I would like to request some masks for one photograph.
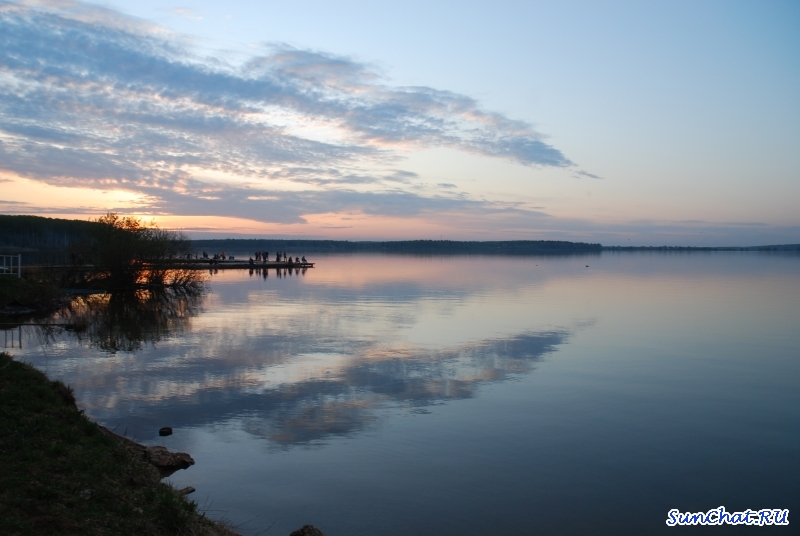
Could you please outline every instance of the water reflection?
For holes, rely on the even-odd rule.
[[[65,333],[74,338],[79,342],[111,354],[119,352],[135,352],[148,345],[154,345],[165,338],[179,334],[188,329],[190,319],[200,312],[205,293],[202,288],[181,289],[167,288],[153,288],[119,293],[86,295],[74,298],[68,306],[37,327],[44,343],[55,341],[58,334]]]
[[[502,314],[486,303],[469,304],[471,298],[484,300],[474,289],[439,290],[437,299],[431,302],[423,286],[409,282],[367,289],[300,284],[306,274],[298,270],[274,271],[280,280],[268,278],[268,271],[256,268],[241,274],[221,274],[219,283],[212,283],[213,294],[147,290],[134,293],[80,297],[39,330],[52,348],[74,341],[115,359],[80,359],[59,364],[69,369],[65,376],[89,414],[108,425],[125,427],[142,440],[152,439],[159,426],[202,427],[231,424],[282,449],[295,445],[322,444],[334,437],[351,436],[376,424],[391,408],[420,413],[441,402],[474,397],[482,383],[503,381],[531,370],[540,358],[568,340],[571,327],[535,328],[525,321],[516,324],[503,314],[519,318],[514,304],[504,303]],[[430,336],[454,320],[455,310],[481,310],[480,329],[454,336]],[[192,322],[202,309],[205,313]],[[426,333],[410,334],[415,329]]]
[[[379,409],[390,407],[401,407],[423,414],[426,407],[443,401],[473,397],[480,383],[504,380],[514,375],[529,371],[537,360],[567,340],[568,333],[564,332],[525,333],[508,339],[490,340],[437,351],[382,351],[380,355],[359,355],[329,379],[313,379],[289,383],[229,402],[234,406],[241,402],[248,408],[258,407],[258,411],[242,412],[248,416],[244,419],[245,430],[281,446],[314,442],[336,435],[343,436],[362,430],[375,420]],[[237,411],[234,407],[226,407],[224,412]]]
[[[246,272],[211,272],[210,293],[145,290],[135,293],[79,297],[44,330],[52,348],[63,348],[71,356],[81,355],[72,345],[76,341],[88,352],[78,359],[59,361],[60,373],[75,389],[86,412],[108,425],[125,427],[142,440],[152,439],[160,426],[188,427],[235,426],[277,448],[326,443],[335,437],[352,436],[379,424],[388,411],[426,412],[436,404],[475,397],[482,384],[498,382],[529,372],[542,357],[567,342],[573,331],[592,317],[556,323],[552,306],[547,312],[535,305],[537,280],[548,276],[536,264],[517,260],[499,264],[493,259],[432,260],[421,265],[417,259],[375,259],[329,259],[324,270],[266,270],[256,267]],[[502,277],[484,277],[487,269],[502,273]],[[105,359],[96,359],[89,350],[103,352]]]
[[[675,255],[603,255],[589,262],[582,259],[330,257],[303,275],[219,270],[202,302],[203,314],[181,313],[181,306],[153,306],[145,315],[176,307],[169,320],[128,315],[154,335],[126,337],[143,343],[126,347],[66,330],[54,335],[45,358],[27,328],[23,347],[9,351],[74,386],[79,404],[93,419],[145,442],[189,452],[199,461],[177,483],[198,488],[198,499],[212,501],[237,523],[258,518],[253,531],[270,529],[285,534],[311,520],[331,534],[652,534],[671,530],[662,523],[666,512],[677,503],[688,511],[705,511],[721,504],[740,511],[755,504],[789,506],[797,503],[800,348],[798,257],[731,254]],[[158,427],[172,425],[176,434],[158,439]],[[123,321],[97,318],[111,328]],[[628,511],[624,519],[602,513]]]
[[[471,398],[481,383],[499,381],[531,370],[534,363],[566,341],[569,333],[562,331],[541,333],[527,333],[506,339],[492,340],[434,351],[384,351],[380,354],[360,355],[330,379],[314,379],[285,384],[275,389],[266,389],[257,396],[259,411],[245,418],[245,428],[248,432],[268,439],[275,444],[283,445],[312,442],[333,435],[347,435],[361,430],[375,419],[376,410],[388,406],[397,405],[421,412],[427,406],[447,400]]]
[[[306,267],[301,268],[288,269],[274,268],[275,274],[279,279],[284,276],[300,275],[305,275],[307,271]],[[254,276],[259,276],[266,280],[269,276],[269,269],[256,267],[257,268],[249,268],[248,273],[251,278]],[[209,274],[213,275],[214,274],[218,274],[218,270],[211,271],[210,269]]]
[[[531,370],[542,357],[567,341],[570,334],[566,329],[553,331],[524,333],[502,339],[489,339],[445,348],[386,344],[381,341],[365,341],[344,352],[322,351],[318,341],[292,334],[271,339],[271,346],[256,350],[264,341],[248,341],[252,347],[232,346],[225,357],[215,359],[204,356],[170,355],[176,348],[155,349],[147,359],[127,358],[124,363],[110,361],[94,362],[84,374],[77,374],[72,383],[89,413],[112,426],[122,426],[147,441],[163,423],[183,427],[214,426],[233,421],[246,432],[265,439],[276,448],[323,442],[334,436],[346,436],[363,431],[379,420],[382,410],[398,407],[423,414],[426,407],[446,401],[473,397],[482,383],[503,381]],[[184,330],[198,307],[196,296],[165,301],[93,297],[79,300],[63,318],[85,326],[65,333],[107,352],[131,352]]]

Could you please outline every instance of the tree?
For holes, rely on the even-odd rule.
[[[99,225],[94,225],[86,241],[80,245],[75,255],[81,260],[80,264],[88,263],[94,266],[91,279],[95,281],[101,280],[106,288],[123,289],[141,286],[188,284],[199,284],[199,279],[191,271],[176,269],[175,262],[185,257],[191,250],[191,244],[186,236],[178,232],[160,229],[153,221],[147,224],[136,218],[120,216],[111,212],[93,221]]]

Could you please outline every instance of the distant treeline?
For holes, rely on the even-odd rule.
[[[233,253],[253,253],[257,251],[280,252],[284,251],[294,254],[304,254],[314,252],[356,253],[369,252],[381,253],[432,254],[560,254],[599,252],[603,249],[600,244],[562,241],[530,241],[526,240],[508,241],[461,241],[439,240],[375,241],[305,240],[244,239],[218,239],[214,240],[192,240],[192,246],[197,251],[205,251],[210,254],[222,252]]]
[[[357,253],[362,252],[424,254],[563,254],[609,251],[800,251],[800,244],[769,245],[745,247],[646,246],[642,247],[608,246],[592,243],[561,241],[535,241],[531,240],[493,241],[410,240],[404,241],[289,240],[268,239],[216,239],[212,240],[194,240],[190,243],[196,252],[206,251],[210,254],[224,252],[237,254],[261,251],[277,252],[282,251],[298,255],[309,253]],[[72,245],[79,243],[95,231],[99,223],[95,222],[24,215],[0,215],[0,250],[4,253],[28,253],[28,262],[32,262],[31,253],[42,263],[61,262],[63,253]]]
[[[783,245],[770,245],[742,247],[704,247],[682,246],[605,246],[601,249],[609,251],[687,251],[691,252],[712,251],[800,251],[800,244],[785,244]]]
[[[0,215],[0,248],[4,249],[38,250],[61,250],[79,241],[89,234],[91,229],[99,224],[94,222],[23,215]]]
[[[58,265],[65,264],[68,259],[67,252],[68,248],[83,241],[98,224],[94,222],[24,215],[0,215],[0,254],[14,254],[21,253],[23,257],[23,264]]]

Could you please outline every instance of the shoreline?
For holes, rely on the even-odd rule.
[[[77,406],[72,388],[58,380],[50,380],[45,373],[5,352],[0,352],[0,454],[5,468],[0,474],[0,533],[16,536],[51,534],[66,536],[89,534],[116,536],[243,536],[226,521],[209,519],[188,496],[197,490],[190,486],[180,489],[161,480],[179,470],[188,468],[195,463],[189,454],[170,451],[162,446],[148,447],[91,420]],[[291,532],[290,536],[326,536],[323,532],[310,524]]]
[[[59,381],[53,381],[33,366],[16,360],[6,352],[0,352],[0,430],[0,454],[4,461],[4,470],[0,476],[0,533],[19,535],[57,533],[66,535],[79,534],[192,534],[208,536],[241,536],[225,523],[207,518],[187,496],[193,488],[179,490],[160,480],[173,472],[195,463],[187,453],[173,453],[162,447],[147,447],[114,432],[90,420],[77,408],[71,388]]]
[[[201,259],[190,259],[144,266],[143,270],[153,267],[162,270],[203,270],[226,269],[302,269],[313,268],[316,263],[306,262],[285,262],[281,261],[255,262],[251,263],[246,260],[223,260]],[[103,270],[103,268],[90,265],[25,265],[22,270],[74,270],[78,269],[87,270]]]

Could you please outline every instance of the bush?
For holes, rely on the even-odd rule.
[[[70,256],[73,265],[81,267],[87,263],[93,265],[94,271],[88,274],[77,270],[73,277],[83,277],[95,282],[100,281],[105,288],[116,289],[127,289],[142,285],[169,285],[179,283],[185,285],[197,284],[197,278],[189,275],[186,271],[176,270],[174,266],[175,261],[185,258],[191,250],[191,243],[186,236],[178,232],[160,229],[154,222],[147,224],[136,218],[130,217],[122,217],[115,213],[109,213],[93,221],[99,225],[93,226],[86,239],[71,251]]]

